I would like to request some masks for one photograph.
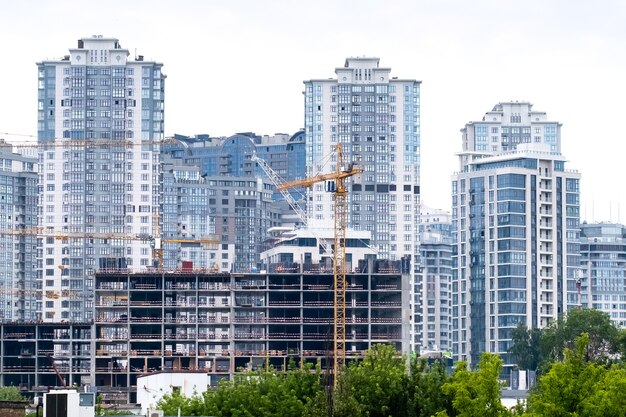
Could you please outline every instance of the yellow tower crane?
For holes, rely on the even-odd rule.
[[[295,187],[309,187],[317,183],[331,181],[330,186],[326,189],[334,194],[334,199],[334,320],[334,343],[333,360],[334,382],[336,386],[338,376],[345,366],[346,346],[346,232],[347,225],[346,178],[362,173],[363,169],[355,162],[351,162],[347,167],[344,165],[342,148],[341,144],[337,144],[335,150],[337,156],[336,161],[336,168],[334,172],[319,174],[312,177],[283,183],[277,187],[279,191]]]

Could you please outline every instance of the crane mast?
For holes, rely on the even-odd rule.
[[[345,365],[346,345],[346,264],[345,266],[346,244],[347,212],[345,178],[338,175],[336,182],[336,190],[334,194],[334,286],[334,363],[335,385],[337,382],[337,377],[343,369]],[[337,162],[336,171],[339,175],[343,161],[342,149],[340,143],[337,147]]]
[[[351,162],[348,167],[344,168],[343,154],[341,144],[337,144],[335,150],[337,157],[335,171],[300,180],[286,182],[276,187],[279,191],[298,186],[309,187],[319,182],[328,181],[333,181],[327,189],[334,194],[334,266],[334,340],[333,361],[334,383],[337,384],[338,376],[342,371],[345,365],[346,347],[346,259],[347,194],[346,181],[348,177],[362,173],[363,169]]]

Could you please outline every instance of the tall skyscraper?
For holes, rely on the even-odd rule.
[[[581,227],[581,273],[579,285],[581,306],[600,310],[608,314],[613,322],[620,327],[626,327],[626,227],[620,224],[606,223],[593,223],[589,224],[583,223]]]
[[[0,289],[0,321],[12,321],[35,320],[36,298],[37,237],[29,234],[17,234],[26,229],[31,229],[37,225],[37,184],[36,159],[22,156],[11,151],[11,146],[0,141],[0,231]]]
[[[80,39],[76,48],[70,49],[68,55],[59,60],[38,62],[38,139],[41,145],[39,154],[40,222],[45,230],[71,234],[68,239],[42,238],[38,280],[39,287],[47,294],[38,308],[41,319],[48,321],[92,319],[93,276],[96,270],[111,268],[145,268],[152,264],[150,242],[135,240],[73,237],[79,234],[152,235],[156,208],[159,204],[159,151],[155,142],[163,139],[165,75],[161,72],[162,64],[144,60],[143,56],[130,57],[129,51],[121,46],[118,39],[95,36]]]
[[[454,175],[452,185],[453,207],[452,217],[454,245],[453,252],[453,352],[457,358],[476,363],[483,351],[501,354],[507,365],[513,365],[508,351],[511,344],[511,332],[520,322],[532,327],[546,327],[560,314],[577,305],[577,276],[580,265],[579,192],[579,174],[565,169],[565,159],[560,153],[560,123],[548,120],[545,113],[533,111],[530,102],[509,102],[498,104],[479,121],[468,123],[462,131],[463,150],[460,154],[460,172]]]
[[[336,68],[337,79],[316,79],[305,81],[305,136],[307,176],[335,170],[336,158],[326,159],[338,143],[342,144],[345,162],[360,161],[364,169],[361,184],[352,183],[348,195],[348,226],[356,230],[366,230],[372,232],[372,243],[378,250],[379,259],[397,260],[409,254],[415,261],[419,256],[418,232],[420,196],[419,168],[420,164],[420,81],[391,77],[389,68],[380,67],[378,58],[347,58],[343,67]],[[317,184],[310,188],[307,208],[311,226],[326,224],[333,211],[332,195],[324,191],[324,184]]]

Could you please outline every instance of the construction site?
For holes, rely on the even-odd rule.
[[[363,172],[359,163],[344,163],[341,144],[333,152],[336,162],[332,171],[285,183],[266,162],[254,154],[251,158],[265,173],[305,227],[309,219],[287,190],[323,184],[334,200],[334,219],[332,227],[326,229],[273,227],[281,233],[265,241],[258,268],[243,273],[233,266],[227,273],[217,264],[184,260],[187,248],[192,248],[196,254],[224,250],[223,237],[209,235],[213,230],[203,229],[201,235],[179,231],[163,232],[171,223],[165,206],[152,212],[150,232],[136,234],[48,227],[26,227],[1,231],[5,239],[38,239],[51,254],[61,247],[64,256],[57,270],[45,269],[45,276],[70,277],[68,282],[45,281],[47,289],[27,287],[17,289],[21,296],[34,302],[41,299],[51,311],[45,315],[54,324],[39,320],[3,323],[0,334],[1,385],[17,385],[25,393],[44,392],[51,388],[90,387],[99,393],[105,404],[137,403],[137,378],[159,372],[202,372],[208,375],[208,386],[215,386],[221,379],[232,378],[234,374],[270,366],[278,370],[286,369],[289,363],[317,362],[334,380],[349,361],[360,358],[374,343],[390,343],[403,353],[410,351],[410,332],[411,256],[392,261],[378,259],[376,248],[370,247],[370,233],[349,231],[347,227],[347,179]],[[88,281],[75,285],[68,272],[81,265],[77,248],[112,245],[122,250],[132,243],[150,244],[151,264],[138,267],[126,263],[125,257],[100,257]],[[58,319],[54,305],[71,310],[73,300],[81,300],[80,305],[91,305],[92,320],[67,314]],[[207,211],[206,205],[201,211],[186,210],[204,218],[219,217],[219,213]],[[186,207],[184,195],[171,200],[177,212]],[[163,195],[175,189],[176,179],[173,175],[173,182],[164,182]],[[190,230],[202,220],[188,217]],[[169,263],[171,248],[181,259]],[[211,183],[200,180],[199,188],[210,190]],[[189,183],[189,174],[184,175],[185,186]]]
[[[0,367],[3,386],[16,385],[25,393],[47,391],[49,387],[94,385],[106,403],[123,404],[136,402],[137,377],[159,371],[184,372],[205,372],[210,374],[210,384],[215,385],[223,378],[230,378],[236,373],[271,365],[276,369],[285,369],[289,361],[319,361],[323,368],[333,367],[334,315],[333,273],[321,264],[271,264],[271,271],[254,274],[231,274],[185,271],[165,273],[132,273],[117,269],[96,274],[95,323],[23,324],[2,324],[0,336],[1,352]],[[402,261],[392,262],[371,260],[360,264],[346,275],[346,360],[358,359],[373,343],[391,343],[400,351],[407,352],[409,341],[409,301],[410,275]]]

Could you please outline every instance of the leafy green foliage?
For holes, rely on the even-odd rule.
[[[320,396],[323,392],[320,370],[313,372],[310,365],[299,369],[292,369],[287,372],[279,372],[272,369],[261,372],[251,372],[239,376],[232,382],[226,381],[220,384],[217,389],[198,394],[188,398],[177,392],[165,395],[157,405],[167,415],[176,415],[180,407],[181,415],[190,416],[202,416],[211,415],[223,417],[266,417],[298,416],[307,415],[312,417],[323,414],[315,414],[316,410],[313,405],[321,405]]]
[[[542,377],[537,388],[528,401],[528,410],[530,415],[535,416],[549,415],[558,417],[563,416],[621,416],[626,415],[626,399],[624,395],[626,391],[626,370],[615,365],[610,368],[591,360],[589,355],[591,339],[587,333],[583,333],[580,337],[576,338],[573,349],[565,348],[564,353],[564,360],[554,363],[547,374]]]
[[[527,370],[536,370],[543,359],[543,354],[541,346],[542,332],[541,330],[536,328],[530,329],[525,324],[519,324],[518,327],[513,330],[511,335],[512,339],[512,345],[509,351],[520,369]]]
[[[408,394],[408,378],[405,358],[398,356],[397,352],[393,346],[380,344],[371,348],[362,362],[352,362],[340,377],[340,388],[336,394],[335,407],[335,416],[339,417],[361,415],[372,417],[403,417],[409,415],[410,405],[410,398]]]
[[[451,380],[442,386],[443,393],[452,396],[452,406],[458,417],[494,417],[509,416],[510,412],[501,404],[501,398],[499,377],[503,362],[497,355],[483,352],[476,371],[467,370],[467,364],[463,361],[458,362]]]
[[[27,401],[27,398],[23,396],[18,388],[14,386],[7,386],[5,387],[0,387],[0,400],[7,401]]]
[[[609,346],[618,346],[623,334],[607,328],[604,317],[594,314],[586,325],[597,331],[595,340],[587,333],[574,338],[571,349],[569,339],[574,329],[580,328],[582,319],[578,315],[569,325],[563,321],[549,330],[553,352],[558,352],[558,346],[563,346],[563,359],[552,363],[529,398],[525,408],[521,403],[511,411],[502,406],[499,378],[503,361],[496,355],[484,353],[475,370],[469,370],[464,362],[458,362],[451,376],[441,362],[429,363],[419,359],[407,364],[406,358],[400,356],[392,345],[377,345],[371,348],[362,362],[351,362],[338,379],[331,406],[320,367],[304,366],[298,369],[292,362],[288,371],[280,372],[270,368],[263,371],[240,374],[232,381],[225,381],[214,389],[188,398],[177,392],[166,395],[157,405],[168,415],[176,415],[179,409],[186,416],[251,417],[431,417],[462,417],[559,416],[578,417],[626,416],[626,369],[623,364],[616,364],[617,357],[605,361]],[[535,350],[540,338],[520,326],[520,340]]]
[[[620,329],[617,336],[616,344],[616,347],[622,359],[626,358],[626,329]]]
[[[626,396],[623,394],[626,393],[626,370],[622,368],[613,367],[606,371],[595,385],[591,395],[583,401],[583,407],[584,415],[592,417],[615,416],[626,416]]]
[[[620,332],[606,313],[592,309],[575,309],[568,312],[566,316],[562,316],[551,326],[543,330],[541,338],[541,346],[545,357],[549,360],[563,360],[565,348],[572,349],[577,337],[584,333],[588,333],[589,341],[585,349],[586,360],[599,361],[606,361],[618,351]]]
[[[418,358],[411,363],[411,368],[410,385],[412,392],[413,405],[415,410],[415,416],[420,417],[429,417],[445,410],[452,410],[452,402],[450,397],[443,392],[442,386],[449,381],[450,377],[446,370],[445,364],[441,361],[436,361],[430,365],[426,360]]]

